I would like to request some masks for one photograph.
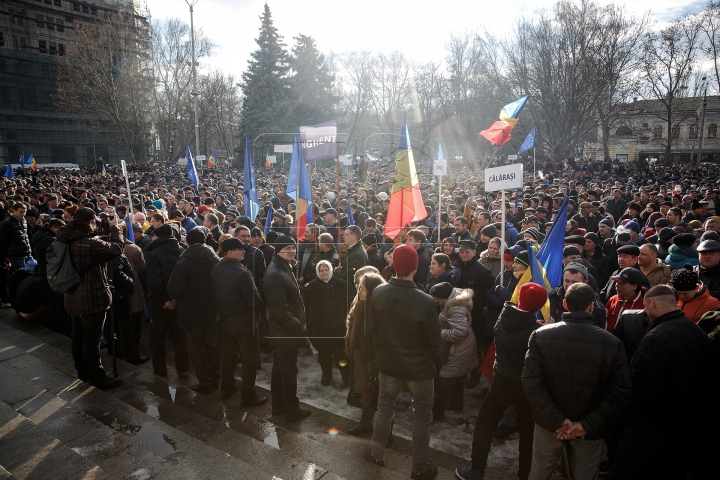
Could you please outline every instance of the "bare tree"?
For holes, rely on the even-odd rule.
[[[415,72],[413,88],[413,100],[416,116],[421,122],[421,137],[425,143],[429,144],[431,140],[431,136],[433,131],[439,124],[443,115],[442,102],[443,96],[446,92],[446,83],[443,72],[439,64],[431,62],[415,68]],[[427,153],[432,156],[432,151]]]
[[[700,15],[699,26],[705,37],[705,41],[700,48],[711,61],[713,68],[714,83],[715,91],[720,91],[720,67],[718,57],[720,53],[720,2],[709,1],[707,5],[707,10]]]
[[[371,102],[378,128],[384,133],[398,133],[403,115],[408,109],[410,105],[412,76],[411,71],[411,64],[401,52],[394,52],[388,55],[381,53],[374,59],[372,72],[373,80]]]
[[[642,46],[642,74],[641,95],[647,100],[653,100],[658,107],[650,107],[648,112],[660,119],[666,125],[661,136],[655,135],[654,141],[662,145],[665,151],[664,156],[665,161],[670,161],[673,144],[680,140],[679,125],[683,119],[679,117],[684,105],[682,98],[688,95],[688,84],[696,62],[700,29],[699,22],[689,16],[674,22],[661,31],[650,31],[645,34]]]
[[[199,120],[203,137],[202,144],[206,146],[208,152],[220,147],[229,153],[236,150],[236,139],[237,135],[233,133],[235,124],[239,115],[241,104],[240,96],[235,78],[231,75],[225,75],[219,71],[214,71],[206,75],[201,76],[199,80],[200,91]]]
[[[153,87],[149,28],[144,17],[119,12],[109,15],[106,19],[74,29],[71,40],[66,47],[66,54],[58,59],[58,90],[54,101],[59,107],[80,115],[86,123],[96,126],[112,126],[116,134],[117,143],[127,149],[133,162],[145,161],[151,145],[150,136],[152,95]]]
[[[336,76],[338,87],[342,93],[341,108],[347,118],[347,122],[349,129],[349,142],[357,137],[357,129],[364,120],[370,103],[372,87],[372,53],[368,51],[352,51],[334,57],[339,70]]]

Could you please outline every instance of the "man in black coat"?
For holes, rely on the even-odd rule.
[[[25,219],[26,208],[24,203],[17,202],[11,204],[9,208],[10,215],[0,223],[0,261],[5,262],[6,257],[10,262],[7,272],[0,272],[4,275],[8,275],[15,271],[24,270],[26,262],[31,253],[30,245],[27,232],[27,223]],[[6,291],[3,287],[2,296],[2,307],[8,309],[11,305]]]
[[[507,301],[494,328],[496,347],[496,355],[493,369],[494,379],[478,413],[472,444],[472,469],[457,468],[456,475],[463,480],[471,480],[482,479],[487,463],[487,457],[490,450],[493,433],[507,407],[513,405],[517,413],[520,439],[519,479],[526,480],[530,470],[532,454],[532,441],[534,424],[531,407],[523,391],[521,376],[529,338],[532,332],[541,327],[537,320],[536,314],[546,302],[547,294],[544,286],[529,282],[520,287],[518,306]]]
[[[432,247],[426,244],[426,236],[421,230],[411,230],[408,234],[407,242],[406,243],[416,249],[418,256],[418,267],[415,275],[413,279],[420,289],[426,283],[429,275],[429,270],[432,259],[432,256],[434,252]]]
[[[694,271],[698,274],[699,278],[707,287],[711,296],[720,299],[720,242],[713,240],[706,240],[701,242],[697,249],[699,256],[700,264],[694,267]]]
[[[255,388],[257,369],[260,362],[259,349],[259,320],[262,316],[264,304],[248,269],[242,263],[247,246],[236,238],[224,240],[222,247],[225,256],[211,269],[210,278],[213,300],[218,308],[220,321],[219,329],[222,340],[222,349],[223,353],[221,373],[222,381],[222,399],[228,399],[235,390],[235,382],[234,373],[239,360],[242,360],[241,407],[257,406],[267,402],[267,397],[258,397]]]
[[[166,363],[166,338],[169,333],[173,344],[176,368],[180,378],[189,378],[189,360],[186,336],[179,324],[175,310],[175,302],[167,291],[167,285],[173,270],[180,257],[181,252],[178,241],[172,236],[172,228],[168,225],[162,225],[154,230],[152,243],[148,247],[145,257],[146,263],[147,284],[150,290],[152,303],[152,317],[149,343],[152,351],[153,368],[155,374],[167,378],[168,374]]]
[[[213,267],[219,262],[219,258],[211,248],[205,244],[205,236],[200,229],[192,229],[185,238],[190,247],[183,252],[174,268],[167,285],[167,294],[174,299],[179,325],[186,333],[189,356],[195,370],[199,384],[191,384],[189,388],[202,394],[211,394],[217,389],[220,378],[220,357],[219,350],[217,302],[208,302],[207,299],[213,295],[210,274]]]
[[[628,410],[625,432],[611,467],[613,479],[627,480],[639,478],[684,478],[688,455],[692,449],[693,442],[703,442],[704,425],[696,422],[697,408],[713,386],[708,385],[707,369],[710,341],[706,333],[677,309],[677,293],[671,286],[659,285],[646,292],[644,299],[644,309],[651,327],[640,342],[631,363],[632,393]]]
[[[292,237],[285,235],[279,235],[274,242],[275,254],[265,273],[264,286],[268,324],[268,339],[275,345],[273,366],[271,376],[272,415],[284,415],[287,423],[298,421],[310,416],[310,411],[300,409],[297,393],[297,359],[298,349],[307,344],[305,309],[297,283],[292,271],[297,245]]]
[[[617,294],[616,282],[612,278],[614,276],[618,276],[623,269],[631,267],[638,269],[638,265],[639,247],[632,245],[622,245],[617,250],[617,259],[618,269],[613,272],[609,281],[600,292],[600,297],[601,301],[606,302],[612,297]]]
[[[568,287],[564,301],[568,313],[563,314],[562,321],[537,329],[530,337],[522,377],[523,388],[532,408],[536,424],[534,436],[532,465],[529,478],[533,480],[547,479],[555,468],[566,441],[571,453],[572,472],[576,478],[597,478],[603,447],[603,439],[609,429],[622,414],[629,397],[630,382],[625,353],[620,340],[595,325],[592,315],[596,296],[589,284],[577,283]]]
[[[334,273],[336,277],[347,282],[348,294],[348,305],[355,296],[355,291],[354,276],[357,271],[368,264],[368,256],[366,251],[361,242],[361,231],[359,227],[353,225],[347,227],[344,232],[343,241],[348,248],[346,257],[343,265],[335,269]]]

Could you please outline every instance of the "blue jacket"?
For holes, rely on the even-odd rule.
[[[685,264],[689,264],[693,266],[699,265],[699,255],[696,249],[691,247],[675,245],[673,243],[668,250],[669,254],[664,261],[674,270],[682,268]]]

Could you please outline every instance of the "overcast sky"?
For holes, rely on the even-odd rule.
[[[458,0],[359,0],[352,2],[345,0],[268,0],[275,26],[289,48],[294,44],[293,37],[301,33],[313,37],[322,53],[362,50],[389,52],[397,50],[403,52],[409,59],[424,63],[430,61],[441,62],[445,56],[445,46],[451,33],[473,32],[485,29],[498,36],[510,30],[517,19],[523,16],[530,16],[540,9],[551,7],[555,2],[551,0],[518,1]],[[218,45],[217,53],[205,61],[211,67],[235,75],[238,80],[245,69],[251,52],[257,49],[256,39],[265,0],[199,0],[194,9],[194,28],[201,29]],[[669,21],[686,12],[698,12],[704,9],[707,0],[629,0],[623,4],[630,13],[641,15],[649,11],[657,22]],[[176,17],[190,24],[189,8],[183,0],[146,0],[153,21]],[[613,3],[608,0],[598,0],[602,4]]]

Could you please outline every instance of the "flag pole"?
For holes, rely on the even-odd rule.
[[[440,235],[441,235],[440,222],[441,213],[442,209],[442,175],[439,175],[438,178],[439,179],[438,186],[438,214],[436,219],[438,232],[438,244],[441,240]]]
[[[501,259],[500,278],[500,285],[503,285],[504,277],[504,263],[505,241],[506,218],[505,197],[505,189],[501,189],[501,238],[500,255]]]
[[[535,182],[537,180],[536,175],[536,148],[534,145],[533,150],[533,182]]]

